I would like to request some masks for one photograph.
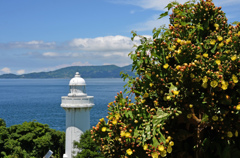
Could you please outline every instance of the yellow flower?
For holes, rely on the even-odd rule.
[[[169,144],[170,146],[174,146],[174,142],[172,141],[170,141]]]
[[[234,134],[230,131],[229,132],[228,130],[227,135],[230,139],[233,135]]]
[[[121,131],[120,135],[123,137],[125,136],[125,131]]]
[[[154,152],[151,154],[152,158],[158,158],[159,156],[157,152]]]
[[[203,57],[207,58],[209,56],[207,55],[209,54],[205,53],[204,52]]]
[[[196,55],[196,59],[199,59],[201,56],[200,55]]]
[[[228,83],[224,84],[222,84],[222,89],[224,90],[228,89]]]
[[[224,46],[224,43],[222,41],[219,45],[220,48]]]
[[[173,152],[172,151],[172,147],[170,146],[168,146],[167,151],[169,153]]]
[[[159,145],[158,148],[159,151],[164,151],[164,146],[163,145]]]
[[[217,36],[218,41],[222,41],[223,39],[223,37],[221,36]]]
[[[235,56],[234,54],[231,58],[232,61],[235,61],[237,58],[236,54]]]
[[[172,138],[171,136],[168,136],[167,139],[168,140],[170,141]]]
[[[187,114],[187,118],[190,119],[192,116],[192,114]]]
[[[240,110],[240,104],[238,104],[236,108],[236,110]]]
[[[176,69],[179,70],[181,66],[179,64],[178,66],[177,64]]]
[[[174,49],[172,47],[168,47],[168,50],[171,51]]]
[[[167,96],[166,99],[169,100],[171,99],[171,96]]]
[[[149,95],[146,91],[146,93],[144,93],[143,98],[145,98],[149,97]]]
[[[208,77],[206,76],[205,75],[202,79],[203,83],[207,83],[208,81]]]
[[[236,75],[233,74],[232,77],[234,83],[238,83],[238,79]]]
[[[178,95],[180,91],[173,91],[174,96],[175,95]]]
[[[219,65],[221,65],[221,60],[216,60],[215,62]]]
[[[132,135],[128,132],[126,132],[125,135],[126,138],[128,138]]]
[[[235,133],[235,137],[238,137],[238,131],[236,129]]]
[[[221,64],[221,60],[217,60],[215,61],[217,65],[220,65]]]
[[[175,50],[176,49],[176,45],[173,45],[172,48],[173,49]]]
[[[102,132],[104,132],[108,129],[106,127],[102,127]]]
[[[185,42],[187,43],[185,44],[191,44],[191,41],[189,40]]]
[[[181,49],[177,49],[179,50],[175,51],[178,55],[179,54],[181,53]]]
[[[215,22],[214,27],[216,27],[217,30],[219,28],[219,24],[216,24]]]
[[[129,106],[133,106],[134,104],[135,103],[130,103]]]
[[[210,43],[211,45],[215,45],[216,41],[217,40],[211,40]]]
[[[167,69],[169,66],[167,63],[162,67],[165,69]]]
[[[100,122],[103,122],[104,120],[104,118],[99,119]]]
[[[218,120],[218,116],[214,115],[212,118],[213,121],[217,121]]]
[[[150,83],[149,86],[151,87],[155,84],[152,83]]]
[[[207,82],[203,82],[202,85],[202,87],[206,89],[208,85]]]
[[[126,150],[126,152],[128,155],[132,155],[133,152],[130,148]]]
[[[117,120],[115,119],[111,122],[115,125],[117,124]]]
[[[224,53],[228,54],[230,51],[231,50],[226,50]]]
[[[194,78],[195,76],[192,72],[190,75],[191,78]]]
[[[181,43],[182,40],[178,38],[177,41],[177,43]]]
[[[210,85],[212,85],[210,86],[214,88],[218,86],[218,82],[216,80],[212,80],[214,81],[211,81]]]
[[[167,151],[165,150],[164,149],[161,153],[161,157],[166,157]]]
[[[186,41],[185,40],[181,40],[180,44],[183,45],[187,44],[186,43]]]
[[[227,43],[231,42],[231,37],[230,37],[226,40],[226,44],[229,44]]]
[[[119,113],[115,114],[116,121],[117,120],[119,120],[120,116],[120,114]]]
[[[146,143],[143,147],[144,150],[147,150],[148,149],[148,145]]]

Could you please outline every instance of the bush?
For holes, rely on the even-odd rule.
[[[105,157],[101,154],[100,150],[100,146],[95,143],[91,137],[91,133],[89,129],[88,131],[87,131],[83,134],[81,135],[80,142],[75,142],[74,146],[76,147],[74,148],[78,148],[81,152],[77,153],[76,157],[74,158],[103,158]]]
[[[21,158],[30,157],[42,157],[49,151],[47,150],[52,150],[54,153],[55,157],[62,157],[63,154],[65,149],[64,147],[65,143],[65,133],[63,132],[57,131],[53,129],[50,129],[48,125],[39,123],[34,121],[35,122],[25,122],[22,124],[18,125],[14,125],[10,127],[2,126],[0,126],[0,143],[1,153],[0,157],[23,157]]]
[[[92,130],[92,136],[96,143],[101,144],[101,150],[106,157],[175,157],[179,158],[184,157],[239,157],[240,152],[238,135],[240,128],[240,86],[239,82],[240,70],[240,62],[239,58],[240,44],[240,31],[239,24],[228,24],[225,14],[220,7],[216,7],[211,0],[202,0],[199,2],[191,1],[184,4],[179,4],[175,2],[170,3],[166,8],[171,11],[169,27],[162,27],[153,30],[152,40],[138,35],[133,31],[133,38],[137,36],[140,37],[141,44],[137,46],[135,52],[130,53],[133,64],[132,70],[136,71],[137,77],[131,77],[126,74],[122,74],[124,79],[129,79],[128,86],[131,89],[126,93],[134,94],[136,98],[123,97],[122,91],[116,96],[115,100],[108,105],[109,114],[107,123],[103,118]],[[168,15],[168,11],[160,15],[160,18]]]

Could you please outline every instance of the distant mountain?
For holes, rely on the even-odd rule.
[[[134,75],[134,73],[132,71],[131,73],[132,65],[125,66],[123,67],[119,67],[115,65],[105,65],[103,66],[75,66],[63,68],[53,71],[47,72],[31,73],[19,75],[11,74],[6,74],[0,75],[0,78],[70,78],[74,77],[75,73],[78,72],[80,73],[81,77],[86,78],[119,78],[121,77],[120,74],[121,71],[126,73],[126,72],[130,75]]]

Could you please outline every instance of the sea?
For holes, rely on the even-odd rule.
[[[35,121],[39,122],[43,124],[48,124],[50,128],[57,129],[55,130],[65,131],[65,113],[64,109],[60,105],[62,96],[67,96],[69,92],[69,83],[70,79],[0,79],[0,118],[4,119],[6,123],[7,127],[18,124],[22,124],[24,122]],[[95,126],[101,118],[106,118],[108,112],[107,107],[108,103],[114,101],[115,97],[117,93],[124,90],[124,86],[126,83],[120,78],[86,78],[86,91],[88,96],[94,96],[94,100],[95,106],[91,109],[90,114],[90,127]],[[83,119],[78,121],[84,121]]]

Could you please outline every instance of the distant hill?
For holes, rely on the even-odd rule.
[[[14,79],[21,78],[70,78],[74,77],[75,73],[78,72],[80,73],[81,77],[86,78],[120,78],[120,72],[126,72],[130,75],[134,75],[135,74],[131,72],[132,66],[132,65],[125,66],[123,67],[119,67],[115,65],[106,65],[102,66],[75,66],[63,68],[53,71],[47,72],[31,73],[19,75],[11,74],[6,74],[0,75],[0,78],[16,78]]]

